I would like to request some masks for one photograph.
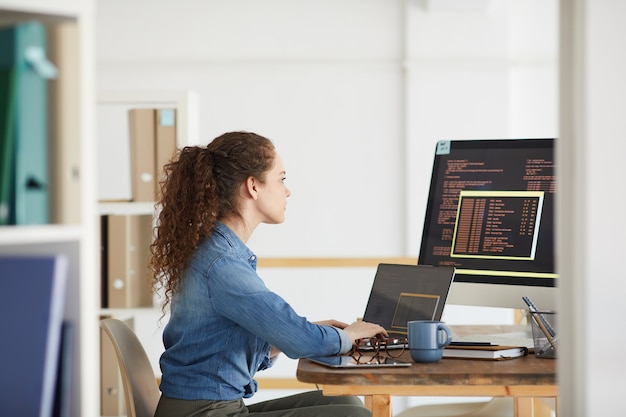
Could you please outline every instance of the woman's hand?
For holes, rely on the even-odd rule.
[[[387,331],[381,326],[377,324],[361,321],[357,321],[343,328],[343,329],[350,337],[353,342],[357,340],[357,339],[375,337],[373,336],[381,335],[387,337],[388,335]]]
[[[312,322],[315,324],[332,326],[340,329],[344,329],[349,326],[349,324],[335,320],[331,319],[332,320],[327,320],[315,322]]]

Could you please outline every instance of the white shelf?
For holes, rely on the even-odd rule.
[[[81,236],[81,228],[78,226],[54,225],[34,225],[32,226],[3,226],[0,229],[0,245],[7,246],[18,245],[41,244],[51,244],[61,242],[69,242],[78,241]]]
[[[136,107],[140,106],[151,107],[172,107],[177,109],[177,134],[178,146],[183,146],[189,144],[199,144],[199,96],[195,91],[99,91],[97,100],[99,105],[110,105],[131,106]]]
[[[92,9],[90,1],[74,0],[59,0],[55,1],[47,0],[0,0],[0,10],[27,14],[31,17],[52,16],[57,16],[74,17]]]
[[[155,215],[155,202],[100,202],[98,206],[99,215]]]

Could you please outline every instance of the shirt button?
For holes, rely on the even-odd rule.
[[[256,255],[255,257],[254,255],[250,257],[251,262],[252,261],[256,260]]]

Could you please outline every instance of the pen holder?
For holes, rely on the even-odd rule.
[[[531,324],[534,344],[535,357],[540,358],[557,358],[557,344],[556,323],[556,311],[530,311]]]

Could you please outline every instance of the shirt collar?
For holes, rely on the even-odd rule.
[[[221,222],[217,221],[214,227],[214,233],[217,233],[224,238],[237,254],[248,261],[251,266],[256,270],[257,261],[257,257],[234,232],[228,226]]]

